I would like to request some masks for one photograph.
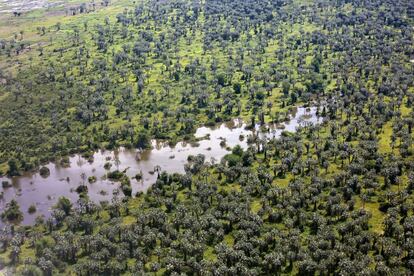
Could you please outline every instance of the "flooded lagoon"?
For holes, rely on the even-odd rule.
[[[60,196],[64,196],[75,202],[79,199],[76,189],[81,184],[87,185],[90,199],[98,203],[104,200],[110,200],[117,189],[121,195],[119,184],[106,179],[106,173],[117,169],[121,171],[126,170],[126,174],[131,178],[131,184],[134,196],[138,191],[146,191],[156,180],[157,174],[153,172],[155,167],[159,166],[162,171],[183,173],[185,164],[189,155],[203,154],[209,162],[217,162],[228,153],[227,147],[233,147],[239,144],[243,149],[247,148],[247,136],[252,135],[257,135],[268,138],[279,137],[283,131],[295,131],[296,127],[308,123],[318,124],[322,119],[316,116],[316,107],[311,108],[298,108],[296,112],[292,114],[290,122],[281,123],[281,128],[274,126],[269,126],[269,131],[261,134],[259,124],[252,130],[247,130],[245,123],[238,119],[213,127],[201,127],[196,130],[195,137],[201,140],[195,144],[180,142],[171,148],[166,142],[152,141],[153,149],[141,151],[134,149],[121,148],[115,151],[99,151],[94,154],[93,163],[77,154],[69,158],[70,166],[64,167],[57,163],[50,163],[45,166],[51,171],[49,177],[43,177],[37,172],[27,172],[21,176],[10,178],[4,177],[0,178],[0,182],[7,181],[12,185],[8,188],[0,188],[0,192],[3,192],[3,196],[0,200],[0,209],[4,209],[7,203],[14,198],[19,204],[24,216],[23,224],[32,224],[38,215],[49,216],[51,208]],[[28,209],[32,204],[36,206],[37,212],[29,214]],[[95,176],[97,181],[93,183],[88,183],[88,177]],[[141,172],[142,180],[138,181],[132,177]],[[113,165],[109,170],[103,168],[108,161]],[[225,146],[219,144],[224,140],[226,141]],[[241,141],[240,136],[245,136]]]

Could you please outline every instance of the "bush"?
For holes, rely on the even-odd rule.
[[[138,181],[142,180],[143,174],[142,176],[142,172],[139,173],[135,175],[135,179]]]
[[[2,181],[2,187],[4,188],[8,188],[12,186],[10,182],[8,181]]]
[[[132,187],[129,185],[122,185],[122,187],[121,187],[123,192],[125,196],[129,196],[129,198],[132,194]]]
[[[31,214],[35,213],[37,210],[36,206],[33,204],[28,208],[28,213]]]
[[[50,171],[49,168],[48,168],[44,166],[40,169],[40,170],[39,172],[41,176],[45,178],[49,176],[50,175]]]
[[[111,180],[117,181],[121,180],[121,179],[124,175],[125,174],[119,171],[120,170],[116,170],[112,172],[109,172],[107,175],[107,177]]]
[[[112,166],[113,165],[109,162],[107,162],[104,164],[104,168],[107,170],[109,170]]]
[[[79,194],[83,193],[87,193],[88,191],[88,187],[85,185],[80,185],[76,188],[76,192]]]

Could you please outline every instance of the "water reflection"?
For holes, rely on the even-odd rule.
[[[42,214],[47,217],[50,212],[50,208],[54,205],[58,197],[63,196],[75,201],[79,198],[75,190],[81,184],[87,184],[89,197],[96,202],[111,199],[114,189],[119,189],[119,184],[112,182],[105,177],[109,170],[105,168],[105,164],[111,162],[111,170],[126,170],[126,174],[130,177],[134,195],[139,191],[146,191],[151,184],[155,182],[157,175],[152,172],[157,165],[163,170],[171,172],[183,173],[185,164],[189,155],[204,154],[207,161],[212,160],[218,162],[228,152],[226,148],[238,145],[247,149],[247,136],[254,134],[267,138],[279,137],[283,131],[294,132],[297,126],[312,123],[318,123],[320,119],[316,115],[316,108],[298,108],[291,116],[291,121],[278,125],[266,126],[267,131],[263,133],[258,125],[252,130],[247,130],[245,123],[237,119],[216,127],[199,127],[194,136],[200,140],[195,144],[197,145],[181,142],[170,148],[166,142],[152,141],[153,149],[141,151],[122,148],[115,151],[99,151],[95,153],[91,162],[79,155],[69,157],[70,166],[64,166],[58,163],[50,163],[45,166],[50,170],[50,175],[44,179],[39,173],[32,173],[28,172],[19,177],[7,178],[0,178],[0,182],[7,181],[11,183],[11,187],[2,189],[3,197],[0,201],[0,209],[4,209],[7,202],[14,198],[18,201],[24,216],[23,224],[32,224],[37,216]],[[37,212],[33,214],[26,212],[31,204],[36,206]],[[139,182],[134,178],[137,173],[142,173],[142,178]],[[96,182],[88,183],[88,177],[96,176]]]

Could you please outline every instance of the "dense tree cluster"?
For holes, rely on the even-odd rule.
[[[59,24],[40,28],[38,33],[52,38],[64,30],[67,34],[47,45],[38,47],[39,55],[33,54],[28,64],[21,64],[17,73],[5,72],[0,75],[6,84],[1,89],[8,92],[1,102],[0,114],[3,122],[0,143],[0,162],[6,162],[14,158],[18,167],[24,170],[32,169],[45,160],[57,158],[76,151],[90,151],[102,147],[112,148],[121,145],[132,147],[147,147],[150,137],[175,141],[182,138],[189,138],[196,125],[224,121],[238,115],[259,122],[277,122],[284,107],[301,101],[308,102],[316,97],[331,96],[338,91],[358,90],[359,98],[367,98],[371,92],[379,92],[386,97],[393,96],[397,87],[405,96],[409,84],[399,85],[397,78],[410,78],[412,70],[408,57],[413,54],[412,39],[412,2],[402,0],[399,6],[387,1],[316,2],[311,4],[299,4],[287,1],[177,1],[167,2],[150,1],[129,7],[112,18],[71,26]],[[23,32],[12,39],[1,40],[0,54],[12,61],[25,43]]]
[[[115,197],[111,203],[98,205],[83,198],[74,209],[69,201],[61,198],[50,219],[45,222],[40,221],[28,231],[21,227],[11,239],[6,230],[3,234],[3,250],[7,250],[11,263],[21,263],[19,273],[26,274],[38,269],[47,275],[57,271],[73,271],[80,275],[116,275],[128,271],[137,273],[156,272],[171,274],[257,275],[262,274],[295,273],[307,274],[324,273],[355,274],[359,273],[404,274],[413,269],[412,238],[413,186],[412,163],[406,162],[402,155],[380,154],[375,126],[349,132],[347,127],[360,120],[352,115],[349,121],[333,121],[328,118],[345,113],[343,107],[335,108],[329,105],[323,126],[304,126],[296,134],[287,133],[279,139],[268,140],[256,139],[246,151],[237,147],[219,163],[214,164],[205,160],[204,156],[190,156],[185,175],[161,173],[149,192],[134,199],[120,199]],[[34,259],[19,259],[19,247],[25,244],[34,255]],[[373,222],[371,211],[383,213],[383,223]],[[378,112],[370,117],[380,120],[387,120]],[[405,186],[400,179],[405,177],[409,177]],[[373,204],[378,204],[378,210],[371,209]],[[405,123],[400,129],[409,131]]]
[[[281,122],[285,118],[287,108],[299,104],[318,107],[318,115],[324,118],[322,124],[301,126],[296,133],[284,132],[280,139],[264,139],[259,136],[248,137],[249,149],[236,147],[220,161],[207,160],[202,155],[190,156],[183,175],[158,172],[158,179],[146,194],[131,195],[129,179],[119,171],[113,171],[109,176],[120,181],[127,198],[114,197],[112,202],[92,203],[85,195],[74,205],[62,198],[47,221],[39,219],[34,227],[7,227],[0,233],[1,263],[16,267],[16,273],[31,275],[74,272],[79,275],[117,275],[129,272],[139,275],[146,273],[173,275],[276,275],[287,273],[307,275],[322,274],[353,275],[406,275],[414,271],[414,196],[413,152],[414,54],[414,2],[401,0],[302,1],[193,1],[176,0],[142,2],[87,29],[71,29],[65,41],[49,46],[38,60],[40,69],[35,75],[30,67],[22,69],[17,76],[7,77],[10,95],[1,102],[0,116],[5,119],[0,136],[1,162],[9,162],[9,175],[34,167],[39,161],[80,150],[89,151],[103,146],[113,148],[119,145],[148,147],[152,137],[174,141],[180,138],[190,138],[196,126],[202,123],[212,124],[238,116],[245,118],[250,125]],[[6,43],[0,50],[6,56],[10,45]]]

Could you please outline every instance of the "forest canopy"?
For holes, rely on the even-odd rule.
[[[0,230],[0,265],[19,275],[276,275],[294,274],[305,275],[410,275],[414,269],[414,158],[413,137],[414,115],[414,1],[402,0],[241,0],[229,1],[207,0],[136,1],[114,0],[97,4],[81,3],[58,10],[42,11],[45,17],[37,23],[31,23],[41,12],[35,11],[0,16],[0,173],[12,177],[34,169],[51,160],[60,161],[75,153],[90,154],[99,149],[150,148],[152,139],[175,143],[179,141],[195,141],[193,134],[201,125],[213,125],[240,117],[248,126],[281,124],[294,106],[315,107],[323,123],[306,125],[275,138],[249,137],[249,148],[233,147],[223,159],[213,162],[200,155],[189,157],[183,174],[157,171],[157,180],[146,193],[132,194],[128,176],[116,169],[107,174],[122,186],[123,195],[115,195],[110,202],[94,202],[89,198],[87,184],[79,186],[77,203],[61,196],[48,218],[38,218],[33,226],[19,226],[22,214],[16,201],[10,201],[0,217],[8,223]],[[8,33],[5,21],[14,23]],[[42,166],[45,178],[50,171]],[[88,178],[90,186],[97,179]]]

